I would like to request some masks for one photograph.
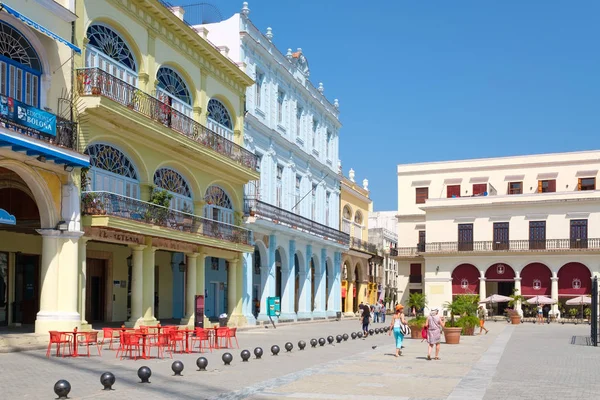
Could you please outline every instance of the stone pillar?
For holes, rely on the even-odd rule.
[[[242,261],[242,272],[243,276],[242,285],[243,290],[242,294],[243,298],[243,313],[248,325],[256,325],[256,320],[253,311],[254,304],[253,303],[253,277],[254,257],[253,253],[244,253]]]
[[[312,256],[312,246],[307,244],[306,252],[305,267],[300,269],[299,280],[300,291],[298,313],[298,319],[312,319],[312,306],[311,301],[312,297],[311,286],[311,270],[310,268]]]
[[[228,261],[228,272],[227,291],[228,307],[227,311],[229,318],[229,324],[232,326],[239,326],[244,325],[244,321],[241,306],[241,296],[237,295],[242,293],[238,289],[238,282],[241,277],[238,271],[239,259],[236,258]]]
[[[84,232],[63,232],[59,241],[59,245],[62,243],[59,255],[58,286],[58,304],[59,319],[65,322],[66,329],[80,328],[81,324],[81,317],[78,311],[78,254],[79,246],[78,241]]]
[[[295,264],[296,242],[295,240],[289,240],[289,246],[288,261],[287,266],[282,266],[282,288],[281,311],[280,320],[296,320],[295,305]]]
[[[336,252],[334,257],[333,276],[333,291],[332,295],[334,299],[334,310],[331,310],[337,314],[337,312],[341,312],[341,252]]]
[[[148,244],[143,250],[143,303],[142,307],[143,315],[143,324],[149,326],[156,325],[158,322],[155,317],[154,313],[155,295],[155,256],[156,248],[151,246],[149,242]]]
[[[483,300],[487,297],[486,290],[486,284],[485,271],[480,271],[479,285],[479,289],[480,301],[485,301]]]
[[[263,287],[262,295],[260,301],[260,312],[258,318],[259,321],[269,321],[269,318],[267,314],[267,298],[275,295],[276,258],[277,240],[276,235],[269,235],[268,262],[266,269],[261,266],[261,283]]]
[[[86,265],[87,255],[87,246],[88,238],[83,237],[79,239],[78,246],[79,246],[78,253],[79,279],[79,299],[78,304],[79,312],[81,319],[81,325],[82,329],[87,329],[91,328],[91,327],[86,320],[85,312],[86,310],[86,297],[87,269]]]
[[[197,265],[198,253],[192,253],[190,254],[186,254],[187,260],[186,271],[187,275],[186,278],[185,313],[185,317],[181,320],[181,324],[193,328],[195,323],[195,296],[197,293]]]
[[[241,263],[243,262],[242,256],[240,253],[238,257],[235,261],[236,277],[236,306],[232,317],[234,318],[233,323],[236,326],[242,326],[247,325],[247,321],[244,316],[243,309],[243,280],[242,267]]]
[[[143,285],[143,250],[147,246],[139,245],[132,247],[132,265],[131,288],[131,315],[129,321],[127,321],[125,325],[129,327],[136,327],[142,324],[143,292],[144,294]]]
[[[523,294],[521,292],[521,282],[522,278],[520,276],[520,272],[515,272],[515,276],[514,280],[515,284],[515,294],[519,295]],[[522,318],[523,313],[522,310],[522,305],[520,301],[518,301],[514,306],[515,309],[519,314]]]
[[[196,265],[197,263],[196,282],[196,293],[200,295],[205,296],[204,299],[206,305],[205,275],[206,259],[206,253],[202,252],[198,254]],[[210,326],[210,322],[204,315],[204,327],[206,328]]]
[[[345,306],[346,306],[344,311],[346,316],[350,317],[354,316],[354,300],[353,296],[354,288],[354,282],[352,281],[348,281],[347,289]],[[330,295],[331,299],[332,295]]]
[[[321,249],[320,261],[319,265],[315,266],[316,269],[315,274],[315,307],[313,311],[313,318],[326,318],[326,292],[325,283],[326,277],[325,273],[326,263],[326,249]]]
[[[40,283],[40,309],[36,316],[35,329],[35,333],[47,333],[49,329],[54,331],[52,323],[56,319],[55,315],[58,309],[58,256],[59,252],[58,239],[61,231],[49,229],[41,229],[37,231],[42,237],[42,246],[41,269],[40,274],[41,278]]]
[[[554,315],[558,310],[558,300],[559,296],[558,285],[558,280],[557,273],[556,272],[552,272],[551,285],[551,297],[556,303],[551,306],[551,311]]]
[[[358,282],[357,293],[357,300],[359,304],[361,303],[365,304],[369,301],[368,300],[365,293],[367,288],[367,282]]]

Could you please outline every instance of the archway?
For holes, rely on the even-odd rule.
[[[474,265],[465,263],[466,264],[461,264],[454,269],[452,273],[452,295],[454,296],[462,294],[479,294],[479,287],[478,289],[480,273]]]
[[[315,282],[316,274],[316,269],[319,264],[318,258],[314,254],[311,258],[310,265],[310,271],[309,271],[311,278],[311,295],[310,310],[313,311],[316,309],[316,298],[318,287],[319,282]]]
[[[551,280],[552,274],[550,269],[544,264],[535,262],[536,263],[531,263],[524,267],[521,273],[521,291],[523,296],[530,297],[539,295],[550,296],[551,294]]]
[[[330,275],[330,271],[329,270],[332,266],[332,261],[328,258],[326,259],[325,274],[325,286],[326,290],[325,309],[328,310],[330,309],[329,305],[330,297],[331,296],[333,291],[332,289],[332,285],[333,281],[332,282],[331,276],[333,276],[333,274]],[[345,310],[344,305],[343,303],[342,306],[342,310]]]
[[[585,295],[591,293],[592,283],[590,270],[583,264],[578,262],[569,262],[561,267],[558,272],[558,293],[559,297],[571,297]]]
[[[294,310],[297,314],[299,310],[299,301],[301,288],[300,285],[300,278],[301,258],[301,254],[300,256],[298,252],[294,256],[295,269],[294,267],[295,274],[295,291],[294,300],[295,298]]]
[[[354,270],[354,284],[353,303],[353,311],[356,313],[360,304],[360,302],[364,299],[365,295],[364,291],[366,291],[365,285],[361,285],[362,280],[361,267],[360,263],[356,263]]]
[[[256,241],[254,246],[252,284],[252,313],[257,317],[260,312],[260,303],[263,295],[264,287],[262,276],[266,272],[268,259],[266,246],[260,241]]]
[[[275,259],[276,263],[275,270],[275,292],[274,296],[279,297],[281,300],[282,294],[282,259],[280,251],[282,251],[278,248],[275,253]]]
[[[497,294],[505,296],[511,296],[515,287],[514,281],[515,275],[514,269],[510,265],[503,263],[496,263],[487,268],[485,275],[486,283],[486,296],[489,296],[493,294]],[[508,306],[508,303],[498,303],[497,308],[498,314],[502,315]]]

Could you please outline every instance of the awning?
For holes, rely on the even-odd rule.
[[[45,35],[67,46],[80,55],[81,51],[82,50],[70,42],[64,39],[51,31],[22,14],[5,4],[0,2],[0,10],[3,10],[12,15],[26,24],[31,27],[35,29]]]

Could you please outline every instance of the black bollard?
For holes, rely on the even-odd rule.
[[[199,357],[196,362],[196,366],[197,365],[199,369],[198,371],[206,371],[206,367],[208,366],[208,360],[204,357]]]
[[[57,395],[59,399],[64,398],[68,398],[68,394],[69,394],[71,390],[71,386],[69,382],[66,380],[60,380],[55,383],[54,387],[54,391],[56,395]]]
[[[233,356],[229,353],[227,352],[222,355],[222,360],[224,363],[224,365],[230,365],[233,359]]]
[[[349,339],[349,335],[345,333],[342,335],[344,341],[347,341]]]
[[[274,345],[271,347],[271,351],[273,356],[277,356],[280,351],[280,349],[278,345]]]
[[[184,367],[183,363],[180,361],[175,361],[172,363],[172,367],[171,367],[174,373],[174,376],[182,376],[181,373],[183,371]]]
[[[327,338],[328,343],[331,344],[334,342],[334,337],[330,335]]]
[[[360,333],[359,331],[357,335],[359,339],[362,339],[364,335],[362,331]]]
[[[320,346],[324,346],[326,342],[327,341],[323,338],[320,338],[319,340],[319,344]]]
[[[115,375],[110,372],[106,372],[101,375],[100,380],[101,384],[104,386],[104,390],[112,390],[112,386],[115,382]]]
[[[368,331],[369,335],[373,335],[374,334],[374,330],[372,329],[371,329]]]
[[[317,340],[313,338],[314,339],[311,339],[310,343],[313,348],[317,346],[318,342]]]
[[[343,339],[344,338],[340,335],[336,335],[336,341],[337,343],[341,343]]]
[[[254,350],[254,354],[256,358],[256,359],[260,359],[262,357],[263,353],[263,349],[260,347],[256,347]]]
[[[350,335],[353,340],[355,340],[357,338],[357,334],[354,332],[352,332],[351,335]]]
[[[306,342],[302,341],[301,339],[298,343],[298,348],[303,351],[306,346]]]
[[[141,383],[150,383],[149,379],[151,376],[151,370],[150,368],[146,366],[143,366],[138,369],[138,376],[141,380]]]
[[[243,350],[240,354],[241,357],[243,362],[248,362],[251,356],[250,352],[247,350]]]
[[[287,352],[291,352],[293,348],[293,344],[291,342],[287,342],[284,346]]]

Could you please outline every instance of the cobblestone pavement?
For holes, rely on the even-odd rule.
[[[365,340],[350,340],[338,344],[298,351],[297,341],[359,331],[358,321],[344,321],[298,325],[281,326],[277,329],[257,329],[239,333],[240,349],[229,350],[234,356],[233,366],[225,367],[221,361],[224,350],[216,350],[205,355],[209,361],[209,372],[196,372],[195,361],[199,354],[173,356],[186,364],[182,377],[174,377],[170,368],[172,359],[137,361],[116,359],[114,351],[103,350],[102,357],[60,358],[45,358],[45,351],[0,354],[0,385],[3,399],[50,399],[55,397],[52,390],[53,384],[59,379],[68,379],[73,388],[69,398],[80,399],[261,399],[289,398],[402,400],[407,399],[446,399],[509,325],[492,323],[489,335],[462,338],[459,346],[442,345],[441,361],[429,361],[425,359],[427,345],[419,340],[406,339],[403,357],[393,358],[394,340],[386,335],[375,335]],[[265,352],[263,359],[242,363],[238,353],[245,348],[251,350],[256,346],[262,346]],[[99,382],[100,373],[110,371],[116,375],[117,381],[112,392],[104,392]],[[152,369],[151,384],[140,384],[135,371],[144,364]],[[278,344],[283,351],[276,357],[271,356],[269,349],[272,344]],[[295,344],[292,353],[285,353],[284,345],[287,340]]]
[[[600,382],[597,377],[600,366],[600,348],[585,345],[590,333],[589,325],[552,324],[548,325],[521,324],[515,328],[498,366],[497,370],[484,396],[484,400],[517,400],[558,399],[565,400],[596,399],[600,398]]]

